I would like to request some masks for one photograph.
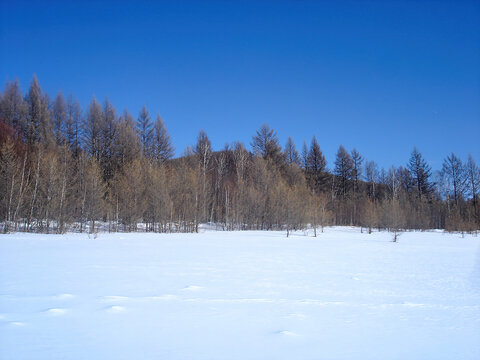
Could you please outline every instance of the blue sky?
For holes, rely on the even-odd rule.
[[[193,144],[200,128],[206,131],[215,149],[221,149],[226,142],[241,141],[249,145],[251,137],[262,123],[267,123],[276,130],[283,146],[290,134],[299,148],[315,134],[331,167],[338,145],[343,144],[349,151],[355,146],[367,159],[373,159],[382,166],[405,165],[415,144],[434,168],[440,168],[444,157],[453,151],[464,159],[471,153],[480,164],[480,1],[180,1],[154,2],[34,1],[30,2],[2,0],[0,4],[0,82],[19,78],[23,89],[27,88],[33,74],[37,74],[43,89],[53,96],[60,90],[73,93],[85,108],[94,94],[100,100],[108,97],[120,113],[126,107],[136,116],[144,103],[153,115],[160,113],[167,125],[179,155],[188,144]]]

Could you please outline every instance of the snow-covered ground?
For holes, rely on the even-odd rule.
[[[199,234],[101,234],[95,239],[83,234],[51,235],[16,234],[0,236],[0,359],[343,359],[480,359],[480,237],[434,232],[405,232],[395,244],[390,233],[361,234],[359,229],[333,228],[315,238],[298,233],[288,238],[281,232],[207,232]]]

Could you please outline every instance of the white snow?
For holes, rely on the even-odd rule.
[[[328,228],[316,238],[298,232],[286,239],[284,232],[206,232],[199,234],[99,234],[96,239],[83,234],[52,235],[20,234],[0,235],[0,359],[266,359],[480,359],[480,237],[437,232],[407,232],[394,244],[390,233],[361,234],[359,228]]]

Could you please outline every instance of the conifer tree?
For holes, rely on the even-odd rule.
[[[117,157],[116,162],[118,165],[120,171],[123,171],[126,164],[131,164],[134,160],[140,158],[141,150],[140,144],[135,132],[135,121],[132,115],[126,109],[121,117],[120,117],[118,127],[118,134],[115,141],[115,152]]]
[[[450,185],[451,189],[453,193],[453,198],[455,205],[458,205],[459,198],[463,198],[463,196],[467,179],[465,169],[461,159],[457,157],[453,152],[443,161],[442,171],[446,176]]]
[[[170,136],[160,115],[157,116],[154,126],[154,152],[156,160],[160,163],[164,163],[166,161],[170,159],[174,156],[174,148],[171,142]]]
[[[138,117],[137,122],[137,130],[141,145],[142,149],[142,154],[147,158],[151,159],[152,155],[153,155],[152,151],[153,139],[153,125],[148,111],[144,105],[143,105]]]
[[[347,194],[349,186],[349,180],[351,179],[353,166],[351,157],[343,146],[344,145],[340,145],[336,155],[334,173],[338,180],[339,191],[343,198],[345,198]]]
[[[27,108],[25,135],[28,144],[32,145],[36,142],[42,143],[48,146],[52,144],[53,142],[52,126],[48,109],[48,98],[43,94],[36,76],[34,75],[26,98]]]
[[[355,148],[350,154],[340,145],[332,172],[327,171],[325,158],[316,139],[312,139],[310,150],[305,143],[300,157],[290,137],[282,151],[275,132],[264,124],[252,139],[252,155],[240,142],[215,153],[205,132],[200,131],[196,144],[177,159],[173,159],[174,149],[164,124],[159,115],[153,124],[144,105],[137,121],[126,111],[118,118],[112,104],[107,99],[102,107],[94,97],[84,113],[71,94],[66,102],[60,92],[50,103],[35,77],[24,97],[17,81],[7,83],[0,97],[0,226],[2,230],[49,231],[67,232],[71,225],[79,224],[82,232],[88,220],[91,231],[95,231],[97,221],[108,221],[110,230],[137,230],[139,222],[144,222],[148,231],[196,231],[202,221],[214,221],[225,229],[285,229],[289,232],[305,225],[348,224],[391,229],[394,233],[405,228],[444,228],[450,230],[473,231],[480,225],[479,199],[480,173],[471,155],[465,164],[453,153],[446,158],[436,188],[431,178],[432,170],[416,148],[407,166],[378,171],[374,161],[365,162]]]
[[[351,153],[352,165],[352,175],[351,175],[353,182],[354,188],[353,186],[354,193],[357,193],[359,185],[359,182],[362,176],[363,168],[362,166],[363,162],[363,158],[358,151],[354,148]]]
[[[103,180],[108,182],[109,180],[113,178],[115,168],[119,167],[115,162],[117,157],[115,144],[118,131],[118,124],[115,110],[110,101],[107,98],[104,103],[100,126],[100,159],[99,164],[103,173]]]
[[[286,159],[288,165],[292,165],[294,164],[300,166],[301,164],[300,156],[299,155],[294,142],[293,143],[293,139],[289,136],[289,137],[285,146],[284,152],[284,156]]]
[[[478,209],[478,201],[480,186],[480,170],[476,164],[471,154],[469,154],[468,160],[466,166],[467,179],[468,187],[468,191],[472,197],[472,201],[474,209],[474,212],[477,217],[478,222],[480,223],[480,212]]]
[[[71,93],[68,98],[67,105],[66,134],[66,141],[74,157],[78,157],[82,142],[81,141],[83,136],[82,129],[82,111],[79,102],[74,99]]]
[[[94,97],[90,104],[85,120],[83,133],[84,137],[83,141],[85,146],[85,149],[89,155],[97,161],[100,161],[101,151],[101,136],[102,110],[100,105]]]
[[[431,168],[416,147],[414,147],[407,167],[409,171],[414,182],[418,199],[427,198],[431,195],[433,189],[433,185],[430,180],[431,174]]]
[[[64,97],[62,93],[63,92],[59,92],[55,98],[53,104],[53,123],[54,127],[55,141],[57,145],[62,145],[66,140],[67,115],[67,105]]]
[[[27,124],[26,122],[27,106],[23,98],[18,80],[6,83],[4,92],[0,102],[0,119],[7,125],[17,130],[21,133],[25,133]]]
[[[315,136],[313,136],[311,144],[310,149],[307,156],[306,163],[306,173],[307,179],[312,189],[317,193],[323,191],[326,184],[326,160],[321,150],[317,140]]]
[[[251,143],[253,151],[256,155],[261,157],[265,160],[270,160],[275,164],[279,164],[282,158],[281,149],[277,135],[275,131],[270,128],[268,124],[263,124],[253,137]]]

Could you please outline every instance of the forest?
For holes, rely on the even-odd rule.
[[[210,223],[220,230],[285,230],[288,237],[289,231],[310,228],[321,231],[326,225],[356,225],[369,232],[373,229],[396,231],[412,229],[439,229],[468,232],[480,229],[480,211],[478,201],[480,182],[480,172],[473,157],[462,160],[453,153],[446,156],[441,169],[433,170],[416,147],[406,155],[405,166],[382,169],[373,161],[365,159],[357,149],[347,150],[340,144],[334,164],[328,164],[315,136],[298,149],[290,137],[283,148],[274,129],[265,123],[253,134],[251,144],[236,142],[214,152],[207,134],[201,130],[195,142],[177,158],[165,124],[160,116],[152,116],[144,105],[136,117],[127,111],[118,113],[108,99],[101,103],[93,98],[85,110],[71,94],[66,98],[61,92],[52,99],[41,88],[35,75],[27,91],[23,93],[17,80],[8,82],[0,96],[0,232],[20,231],[50,233],[111,231],[198,232],[200,223]]]

